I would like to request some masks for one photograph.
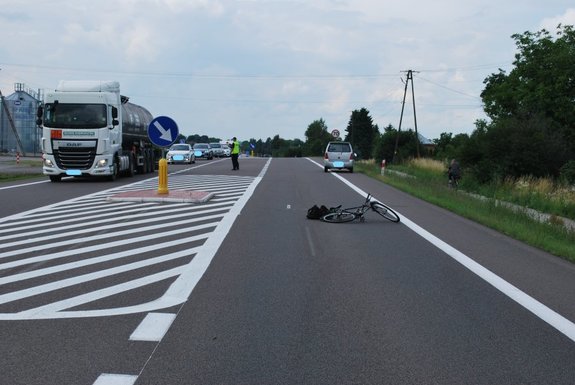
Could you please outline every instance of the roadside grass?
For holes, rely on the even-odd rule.
[[[0,183],[16,181],[20,180],[33,179],[38,178],[43,176],[42,172],[37,174],[31,173],[27,173],[25,174],[0,174]]]
[[[388,167],[385,175],[381,175],[379,166],[375,162],[364,161],[355,163],[356,170],[424,200],[494,229],[502,233],[533,246],[575,263],[575,231],[570,231],[563,226],[560,220],[551,220],[547,222],[541,222],[534,219],[526,213],[517,212],[510,208],[497,203],[496,199],[504,200],[519,204],[528,200],[520,200],[522,189],[515,193],[513,184],[504,186],[504,193],[498,189],[491,190],[492,194],[486,197],[495,199],[478,199],[463,192],[471,183],[463,181],[458,192],[447,187],[446,167],[441,168],[436,164],[424,164],[413,163]],[[551,207],[541,203],[544,199],[542,194],[549,194],[548,187],[529,188],[529,190],[541,189],[535,194],[529,191],[529,207],[544,212],[550,213],[546,208]],[[563,206],[557,205],[558,213],[550,212],[559,216],[568,217],[567,213],[575,203],[568,194],[567,201],[563,196]],[[482,195],[482,191],[468,191]],[[505,197],[515,197],[512,199],[505,199]]]
[[[20,160],[18,164],[21,166],[32,167],[38,167],[41,171],[42,165],[42,161],[40,160],[26,159],[24,160]]]
[[[0,173],[0,183],[7,182],[22,180],[37,178],[43,176],[42,171],[42,161],[34,159],[21,159],[18,163],[14,160],[7,162],[2,162],[5,164],[13,164],[16,168],[20,167],[28,169],[32,167],[38,167],[38,173],[27,171],[18,172],[17,170],[6,173]]]

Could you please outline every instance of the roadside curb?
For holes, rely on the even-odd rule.
[[[468,193],[464,193],[476,199],[484,201],[493,201],[496,206],[502,206],[510,209],[516,212],[523,213],[528,216],[540,222],[545,223],[558,223],[570,231],[575,231],[575,221],[568,218],[562,217],[556,215],[544,213],[538,211],[530,208],[507,202],[491,198],[489,198],[476,194]]]

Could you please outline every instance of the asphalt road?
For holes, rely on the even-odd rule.
[[[311,159],[240,159],[240,171],[231,171],[231,161],[201,161],[192,166],[170,166],[169,187],[215,191],[215,197],[203,207],[167,204],[113,203],[105,199],[115,191],[154,186],[143,176],[110,182],[72,179],[57,183],[27,181],[0,187],[0,354],[0,384],[476,384],[571,384],[575,382],[575,266],[405,194],[361,174],[327,173]],[[354,206],[361,203],[366,192],[397,210],[403,221],[397,225],[368,212],[365,223],[329,224],[304,218],[308,208],[315,204]]]

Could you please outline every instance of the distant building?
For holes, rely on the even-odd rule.
[[[418,137],[420,145],[422,146],[429,155],[431,155],[435,152],[436,144],[431,140],[418,133]]]
[[[37,108],[41,102],[41,93],[26,89],[24,83],[16,83],[14,88],[15,92],[4,98],[4,102],[12,118],[18,137],[11,126],[9,118],[4,110],[4,106],[0,106],[0,153],[16,151],[21,151],[27,154],[37,154],[41,153],[40,143],[41,131],[36,124],[36,114]],[[18,143],[18,138],[22,145],[20,150]]]

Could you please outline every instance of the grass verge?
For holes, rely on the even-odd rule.
[[[37,174],[29,173],[25,173],[27,174],[0,174],[0,183],[16,181],[20,180],[33,179],[38,178],[43,176],[42,172]]]
[[[418,171],[415,174],[409,170],[415,178],[401,176],[394,173],[387,173],[382,176],[380,172],[380,168],[373,164],[357,162],[353,168],[358,172],[363,173],[428,202],[446,209],[464,217],[494,229],[513,238],[575,263],[575,232],[567,230],[560,223],[542,223],[525,214],[516,212],[509,208],[496,204],[494,200],[479,200],[468,195],[448,188],[445,175],[441,173]]]

